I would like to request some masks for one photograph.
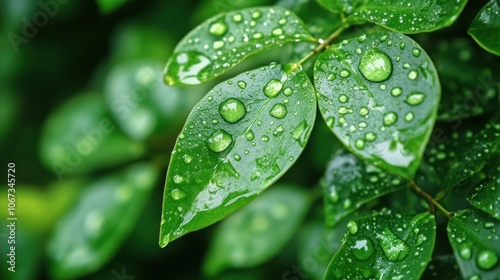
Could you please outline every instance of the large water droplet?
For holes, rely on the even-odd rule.
[[[413,106],[414,106],[418,105],[422,103],[426,97],[427,96],[423,93],[419,92],[414,91],[416,92],[413,92],[407,96],[405,102],[410,105]]]
[[[385,113],[383,117],[383,122],[385,126],[390,126],[396,123],[397,119],[398,119],[398,115],[394,112],[387,112],[389,113]]]
[[[497,254],[493,251],[489,249],[482,249],[477,255],[476,262],[478,266],[479,267],[484,270],[489,270],[493,268],[497,263],[498,262],[498,258]]]
[[[282,28],[277,27],[272,30],[272,35],[277,36],[283,35],[283,33],[284,33]]]
[[[470,245],[468,244],[462,244],[459,249],[459,254],[463,259],[468,260],[471,258],[472,254],[472,249]]]
[[[389,57],[384,53],[376,48],[372,48],[365,52],[362,56],[358,67],[363,76],[368,80],[374,82],[381,82],[388,79],[392,73],[392,63]]]
[[[349,98],[348,99],[347,95],[343,94],[341,94],[338,99],[340,101],[338,102],[344,103],[348,102]]]
[[[171,194],[171,196],[174,200],[178,200],[186,196],[186,195],[182,190],[178,189],[174,189],[173,191],[172,189],[170,196]]]
[[[220,20],[215,22],[214,22],[210,25],[209,30],[209,32],[213,35],[217,36],[221,36],[225,34],[226,33],[228,28],[226,23],[224,21]]]
[[[219,112],[223,119],[230,123],[235,123],[242,119],[246,114],[246,111],[245,106],[239,99],[233,98],[229,98],[222,102],[219,107]]]
[[[402,93],[402,88],[398,87],[395,87],[391,89],[391,95],[395,97],[397,97],[401,95]]]
[[[287,114],[287,109],[285,105],[280,103],[278,103],[274,105],[269,112],[271,116],[280,119],[284,118]]]
[[[233,17],[233,21],[237,23],[241,22],[243,18],[241,14],[237,13],[238,14],[234,14]]]
[[[387,259],[392,262],[395,262],[404,260],[408,254],[410,250],[408,246],[397,236],[388,228],[386,226],[381,232],[376,235],[376,237],[383,252]]]
[[[369,111],[369,109],[367,107],[363,106],[362,106],[359,111],[359,115],[361,116],[365,116],[368,115]]]
[[[273,79],[267,83],[264,88],[264,94],[270,98],[276,97],[281,90],[283,86],[283,85],[280,80],[275,79]]]
[[[413,48],[412,50],[412,54],[416,57],[418,57],[420,55],[421,51],[417,48]]]
[[[352,220],[348,222],[347,226],[349,233],[353,235],[357,233],[358,229],[358,226],[356,222]]]
[[[377,136],[376,134],[372,132],[369,132],[364,135],[364,136],[367,141],[371,142],[375,140]]]
[[[211,134],[211,135],[208,140],[208,148],[213,151],[216,152],[221,152],[227,149],[232,142],[232,138],[230,134],[223,130],[218,130]]]
[[[173,55],[173,58],[169,67],[173,71],[169,71],[164,77],[165,84],[171,85],[175,84],[176,79],[185,84],[198,84],[202,81],[206,79],[207,71],[212,61],[208,58],[202,54],[197,52],[180,52]],[[171,76],[170,73],[175,73],[175,76]]]
[[[350,248],[352,253],[355,258],[362,261],[365,260],[369,259],[373,254],[375,250],[374,251],[374,246],[372,242],[369,238],[363,238],[365,239],[356,240],[356,241],[355,245]]]
[[[361,149],[363,149],[365,146],[365,141],[363,139],[359,139],[357,140],[356,140],[355,144],[356,148]]]
[[[246,82],[241,80],[242,81],[238,81],[237,84],[241,89],[245,89],[247,85]]]
[[[255,135],[252,130],[250,130],[246,132],[245,135],[247,140],[250,141],[254,140],[255,139]]]
[[[415,80],[418,76],[418,72],[415,70],[413,70],[408,73],[408,78],[412,80]]]

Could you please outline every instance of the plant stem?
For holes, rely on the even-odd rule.
[[[412,190],[418,195],[426,200],[429,204],[431,208],[431,209],[435,207],[445,214],[445,216],[449,218],[453,216],[455,214],[453,213],[448,211],[441,205],[431,196],[428,194],[423,190],[412,180],[411,180],[409,185],[411,190]]]
[[[326,39],[321,43],[312,51],[299,61],[297,64],[302,65],[308,60],[314,56],[315,55],[325,50],[331,42],[337,38],[345,28],[346,27],[342,26],[334,32]]]

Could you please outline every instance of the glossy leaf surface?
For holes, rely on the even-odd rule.
[[[464,279],[494,279],[500,279],[500,264],[498,260],[500,255],[500,244],[498,231],[500,233],[500,222],[485,214],[477,210],[468,209],[458,212],[451,218],[447,228],[448,236],[454,251],[455,257],[459,265],[460,270]]]
[[[115,253],[134,226],[149,196],[158,177],[158,172],[152,166],[144,164],[135,164],[125,169],[122,173],[110,175],[91,183],[79,196],[73,207],[62,218],[56,226],[48,244],[48,254],[51,261],[51,273],[57,279],[66,279],[78,277],[96,271],[106,263]]]
[[[249,56],[270,48],[291,42],[308,41],[314,41],[301,21],[291,12],[281,8],[276,7],[272,8],[252,8],[220,14],[209,19],[188,34],[177,46],[167,64],[164,78],[166,85],[179,85],[198,84],[212,79],[220,75],[239,63]]]
[[[427,32],[443,28],[449,26],[457,19],[467,2],[466,0],[447,1],[437,0],[424,1],[402,0],[368,0],[357,6],[351,16],[347,17],[347,22],[359,23],[368,22],[374,23],[395,31],[406,33],[416,33]]]
[[[341,149],[335,153],[330,161],[323,178],[323,185],[325,209],[325,214],[328,226],[332,226],[339,222],[340,220],[366,203],[378,197],[405,187],[408,183],[408,181],[387,173],[372,165],[363,161],[345,149]]]
[[[490,0],[477,15],[468,30],[468,32],[476,41],[480,45],[486,50],[496,55],[500,56],[500,3],[496,0]]]
[[[349,232],[345,237],[340,250],[336,253],[329,266],[325,279],[419,279],[431,258],[434,247],[435,238],[436,234],[434,216],[425,213],[414,216],[403,216],[399,214],[392,214],[388,211],[382,211],[369,217],[349,222],[348,227]]]
[[[361,158],[382,169],[405,178],[412,178],[416,172],[436,118],[440,94],[440,86],[436,70],[427,54],[410,38],[398,33],[388,32],[378,32],[360,36],[332,46],[317,58],[314,73],[315,84],[319,94],[319,104],[320,110],[327,124],[348,149]]]
[[[213,276],[225,268],[252,267],[267,261],[283,249],[300,225],[308,209],[310,198],[307,192],[300,188],[288,186],[274,186],[242,209],[221,222],[215,234],[204,263],[205,274]]]
[[[492,216],[498,220],[500,220],[500,165],[499,167],[493,168],[486,178],[476,187],[471,190],[467,196],[467,200],[475,207],[480,210]]]
[[[246,204],[281,177],[300,155],[309,137],[315,119],[316,101],[313,86],[306,74],[293,64],[283,66],[274,64],[239,75],[214,87],[192,111],[175,145],[168,170],[164,196],[160,238],[160,246],[165,246],[171,241],[185,234],[208,226],[232,213]]]

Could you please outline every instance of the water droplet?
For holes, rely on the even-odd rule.
[[[240,161],[241,160],[241,156],[240,156],[236,154],[233,156],[236,161]]]
[[[338,99],[340,101],[338,102],[345,103],[350,99],[344,94],[341,94]]]
[[[468,260],[471,258],[472,254],[472,249],[470,245],[468,244],[463,244],[460,246],[459,253],[459,254],[463,259]]]
[[[340,75],[342,78],[346,78],[350,76],[351,74],[351,72],[349,70],[345,69],[344,69],[340,71]]]
[[[247,140],[250,141],[254,140],[255,139],[255,135],[252,130],[250,130],[246,132],[245,135]]]
[[[364,136],[367,141],[371,142],[375,140],[377,136],[376,134],[372,132],[369,132],[364,135]]]
[[[171,196],[174,200],[178,200],[186,196],[186,194],[182,191],[179,189],[174,189],[173,191],[172,189],[170,196],[171,194]]]
[[[356,240],[356,244],[350,248],[352,253],[355,258],[361,261],[369,259],[373,254],[375,250],[374,251],[374,246],[372,242],[369,238],[362,238],[364,239]]]
[[[383,85],[380,85],[380,89],[382,90],[386,90],[387,86],[385,84],[381,84]]]
[[[467,279],[470,280],[481,280],[481,277],[478,275],[474,275],[469,278]]]
[[[352,203],[350,199],[345,199],[343,202],[343,208],[346,209],[350,208],[352,205]]]
[[[498,262],[498,258],[497,254],[493,251],[489,249],[483,249],[478,253],[476,259],[477,266],[484,270],[489,270],[495,266]]]
[[[298,144],[302,147],[304,147],[306,143],[306,137],[310,129],[310,128],[305,120],[304,120],[297,126],[292,134],[292,137],[300,143]]]
[[[232,142],[232,138],[230,134],[223,130],[218,130],[211,134],[211,135],[208,140],[208,148],[213,151],[216,152],[221,152],[227,149]]]
[[[241,89],[245,89],[247,85],[245,81],[238,81],[237,84]]]
[[[412,80],[415,80],[418,76],[418,72],[415,70],[413,70],[408,73],[408,78]]]
[[[210,25],[209,30],[210,33],[216,36],[220,36],[224,35],[227,31],[228,27],[227,27],[226,23],[221,20],[214,22]]]
[[[251,36],[255,39],[259,39],[263,37],[263,34],[259,32],[255,33]]]
[[[181,52],[173,54],[171,62],[171,67],[177,69],[175,76],[171,76],[172,73],[166,73],[164,77],[165,82],[169,85],[173,85],[175,83],[176,79],[181,82],[185,84],[198,84],[206,79],[208,69],[212,62],[209,58],[202,54],[194,51],[190,51],[188,52]]]
[[[420,234],[417,239],[416,246],[421,246],[427,239],[427,237],[425,235],[421,234]]]
[[[409,112],[407,113],[406,113],[405,117],[405,121],[409,122],[413,120],[414,118],[414,114],[413,112]]]
[[[346,119],[344,117],[340,117],[339,120],[339,124],[343,125],[344,124],[346,123]]]
[[[367,107],[363,106],[362,106],[359,111],[359,115],[361,116],[365,116],[368,115],[369,111],[369,109]]]
[[[264,88],[264,94],[270,98],[276,97],[281,90],[283,86],[283,85],[280,81],[276,79],[273,79],[267,83]]]
[[[282,25],[286,24],[287,20],[284,18],[280,19],[279,19],[278,23],[281,25]]]
[[[183,177],[179,175],[175,175],[173,178],[173,182],[176,184],[180,184],[181,183],[185,180],[184,179]]]
[[[256,11],[252,13],[252,18],[254,19],[258,19],[262,16],[262,12],[258,11]]]
[[[408,69],[412,66],[408,63],[404,63],[403,66],[404,69]]]
[[[283,33],[284,33],[282,28],[277,27],[272,30],[272,35],[277,36],[283,35]]]
[[[414,106],[418,105],[422,103],[426,97],[427,96],[423,93],[419,92],[414,91],[416,92],[413,92],[407,96],[405,102],[410,105],[413,106]]]
[[[417,48],[413,48],[412,51],[413,56],[418,57],[420,55],[421,51]]]
[[[401,44],[400,42],[400,49],[403,50],[404,50],[406,45],[403,41]]]
[[[233,21],[237,23],[241,22],[243,18],[241,14],[237,13],[238,14],[234,14],[233,17]]]
[[[261,137],[261,140],[264,142],[268,142],[269,141],[269,137],[265,135]]]
[[[328,81],[332,81],[336,79],[336,74],[332,73],[328,75],[327,78]]]
[[[344,115],[344,114],[348,114],[353,112],[353,110],[349,108],[344,106],[340,106],[337,111],[339,112],[337,113]]]
[[[357,233],[358,229],[358,226],[356,222],[352,220],[348,222],[347,226],[349,233],[353,235]]]
[[[365,141],[363,139],[359,139],[357,140],[356,140],[355,144],[356,148],[361,149],[363,149],[365,146]]]
[[[381,36],[380,40],[381,42],[385,42],[388,38],[388,35],[384,35],[382,36]]]
[[[239,99],[233,98],[229,98],[222,102],[219,107],[219,112],[223,119],[230,123],[235,123],[242,119],[246,114],[246,111],[245,106]]]
[[[395,124],[398,118],[398,115],[394,112],[387,112],[389,113],[385,113],[383,117],[383,122],[385,126],[389,126]]]
[[[334,117],[329,117],[326,119],[326,123],[329,128],[333,128],[335,119]]]
[[[224,42],[222,41],[214,41],[213,44],[213,48],[215,49],[219,49],[223,47],[224,46]]]
[[[358,42],[362,43],[366,41],[367,37],[367,36],[368,35],[364,34],[362,35],[357,38],[358,40]]]
[[[398,87],[395,87],[391,89],[391,95],[395,97],[397,97],[401,95],[402,93],[402,88]]]
[[[363,121],[359,122],[358,126],[361,128],[366,128],[367,127],[367,123]]]
[[[184,162],[187,164],[191,162],[192,161],[192,157],[187,154],[185,154],[184,156],[183,154],[183,158],[182,156]]]
[[[280,119],[284,118],[287,114],[287,109],[285,105],[280,103],[278,103],[274,105],[269,112],[271,116]]]
[[[287,96],[291,96],[293,92],[293,90],[289,87],[288,87],[284,89],[284,95]]]
[[[386,227],[379,233],[377,233],[376,237],[383,252],[387,259],[392,262],[395,262],[404,260],[408,254],[410,250],[408,246],[396,235],[388,228]]]
[[[281,125],[278,126],[278,128],[277,126],[273,132],[273,135],[276,136],[281,135],[284,130],[283,126]]]
[[[368,80],[374,82],[380,82],[386,80],[391,76],[392,72],[392,64],[390,58],[384,53],[376,48],[372,48],[365,52],[362,56],[358,67],[362,75]]]

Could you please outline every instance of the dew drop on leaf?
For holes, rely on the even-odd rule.
[[[390,126],[396,123],[397,119],[398,119],[398,115],[394,112],[387,112],[389,113],[385,113],[383,117],[383,122],[385,126]]]
[[[410,250],[408,246],[396,235],[388,228],[386,227],[379,233],[377,233],[376,237],[383,252],[387,259],[392,262],[395,262],[404,260],[408,254]]]
[[[291,96],[293,92],[293,90],[289,87],[288,87],[284,89],[284,95],[287,96]]]
[[[493,251],[489,249],[485,249],[480,251],[477,255],[476,260],[478,267],[484,270],[489,270],[494,267],[497,263],[498,262],[498,258],[497,254]]]
[[[470,245],[468,244],[462,244],[462,245],[459,250],[459,255],[465,260],[469,260],[471,258],[472,254],[472,249]]]
[[[255,135],[252,130],[250,130],[246,132],[245,135],[246,139],[249,141],[251,141],[255,139]]]
[[[287,109],[285,105],[280,103],[278,103],[274,105],[269,112],[271,116],[280,119],[284,118],[287,114]]]
[[[352,73],[348,70],[344,69],[342,70],[341,70],[339,74],[342,78],[346,78],[350,76],[351,74]]]
[[[398,87],[395,87],[391,89],[391,95],[395,97],[397,97],[401,95],[402,93],[402,88]]]
[[[422,103],[426,97],[427,96],[423,93],[419,92],[414,91],[416,92],[413,92],[407,96],[405,102],[410,105],[413,106],[414,106],[418,105]]]
[[[371,48],[362,55],[360,62],[358,67],[362,75],[368,80],[372,82],[381,82],[388,79],[392,73],[392,64],[390,58],[383,52],[376,48]]]
[[[281,90],[283,86],[283,85],[280,80],[275,79],[273,79],[267,83],[264,87],[264,93],[267,97],[271,98],[276,97]]]
[[[408,73],[408,78],[412,80],[415,80],[418,76],[418,72],[415,70],[413,70]]]
[[[413,112],[409,112],[405,114],[405,121],[409,122],[413,120],[414,118],[414,114]]]
[[[412,51],[413,56],[417,57],[420,56],[421,51],[417,48],[413,48]]]
[[[349,233],[353,235],[357,233],[358,229],[358,226],[356,222],[352,220],[348,222],[347,226]]]
[[[171,196],[174,200],[178,200],[184,197],[185,197],[186,194],[182,191],[179,189],[174,189],[173,191],[172,189]]]
[[[265,135],[261,137],[261,140],[264,142],[268,142],[269,141],[269,137]]]
[[[211,134],[211,135],[208,140],[208,148],[214,152],[221,152],[227,149],[232,142],[232,138],[230,134],[223,130],[218,130]]]
[[[211,24],[209,28],[209,32],[213,35],[217,36],[221,36],[225,34],[226,33],[228,29],[227,25],[224,21],[220,20]]]
[[[369,111],[369,109],[367,107],[363,106],[362,106],[359,111],[359,115],[361,116],[365,116],[368,115]]]
[[[233,15],[233,21],[237,23],[238,23],[242,22],[243,18],[241,14],[237,13]]]
[[[183,154],[183,158],[182,156],[184,162],[187,164],[191,162],[192,161],[192,157],[190,155],[186,154],[184,156]]]
[[[356,240],[354,245],[350,248],[352,253],[355,258],[362,261],[365,260],[369,259],[373,254],[375,252],[373,243],[372,242],[369,238],[363,238],[365,239]]]
[[[272,31],[272,35],[277,36],[283,35],[284,33],[283,29],[278,27],[274,28]]]
[[[245,89],[247,85],[245,81],[238,81],[237,84],[241,89]]]
[[[363,139],[359,139],[357,140],[356,140],[355,144],[356,148],[361,149],[363,149],[365,146],[365,141]]]
[[[340,106],[337,111],[339,112],[337,113],[344,115],[344,114],[348,114],[353,112],[353,110],[349,108],[344,106]]]
[[[233,98],[229,98],[222,102],[219,107],[219,112],[223,119],[227,121],[229,123],[235,123],[242,119],[246,114],[246,111],[245,106],[239,99]]]
[[[372,132],[369,132],[364,135],[364,136],[367,141],[371,142],[375,140],[377,136],[376,134]]]
[[[348,99],[347,95],[343,94],[341,94],[338,99],[340,101],[338,102],[344,103],[348,102],[349,98]]]

